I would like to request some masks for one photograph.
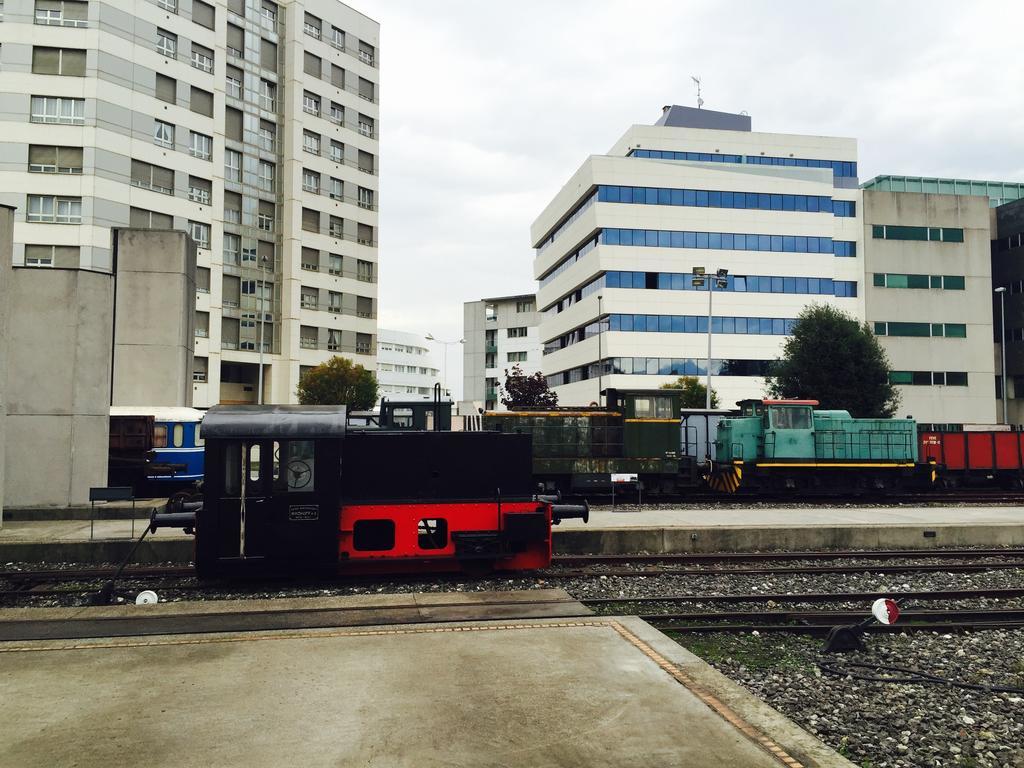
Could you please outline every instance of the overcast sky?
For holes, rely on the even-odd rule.
[[[857,137],[861,181],[882,173],[1024,181],[1024,67],[1020,55],[1024,5],[1019,0],[958,2],[698,1],[518,0],[512,3],[459,0],[347,0],[381,24],[380,326],[460,339],[463,301],[534,290],[529,225],[588,155],[605,153],[632,123],[653,124],[665,103],[696,105],[692,73],[703,78],[705,108],[751,114],[755,131]],[[448,383],[457,397],[461,394],[461,349],[448,354]]]

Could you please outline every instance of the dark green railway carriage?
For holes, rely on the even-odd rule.
[[[612,475],[635,475],[647,491],[668,493],[696,482],[697,466],[681,457],[680,445],[681,392],[670,390],[621,390],[609,389],[605,391],[607,407],[536,409],[516,409],[504,412],[486,412],[483,417],[483,430],[532,434],[534,478],[548,490],[560,490],[565,492],[611,490]]]

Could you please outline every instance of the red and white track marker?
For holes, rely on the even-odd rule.
[[[900,610],[898,604],[893,599],[887,598],[880,598],[872,603],[872,614],[881,624],[890,625],[896,622],[900,614]]]

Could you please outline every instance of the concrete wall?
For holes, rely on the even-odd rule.
[[[993,423],[997,417],[994,390],[991,249],[991,216],[987,198],[980,196],[927,194],[863,190],[865,312],[868,322],[963,323],[967,328],[966,338],[880,336],[893,371],[932,372],[967,372],[968,386],[947,386],[940,384],[899,386],[902,398],[897,417],[911,415],[921,423]],[[964,242],[881,239],[873,236],[873,225],[893,225],[940,228],[963,228]],[[879,287],[874,285],[875,273],[964,277],[965,289]]]
[[[6,440],[6,481],[4,503],[8,506],[65,506],[87,502],[89,487],[106,485],[109,423],[113,282],[110,274],[73,269],[18,268],[13,271],[9,294]]]
[[[0,206],[0,528],[3,524],[4,491],[5,483],[5,437],[6,403],[5,394],[6,386],[8,323],[8,308],[9,294],[13,272],[12,261],[14,209],[6,206]]]
[[[116,276],[114,327],[112,405],[192,406],[192,380],[196,301],[196,244],[186,233],[177,231],[125,229],[115,232]]]

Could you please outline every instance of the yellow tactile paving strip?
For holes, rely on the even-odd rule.
[[[398,628],[371,630],[350,630],[295,632],[276,632],[272,634],[241,633],[224,636],[209,636],[97,642],[48,645],[0,645],[0,653],[22,653],[195,645],[281,640],[457,633],[592,627],[611,628],[659,666],[664,671],[685,687],[713,711],[788,768],[805,768],[802,764],[787,753],[775,742],[743,719],[733,710],[692,678],[617,621],[588,621],[524,623],[486,625]]]

